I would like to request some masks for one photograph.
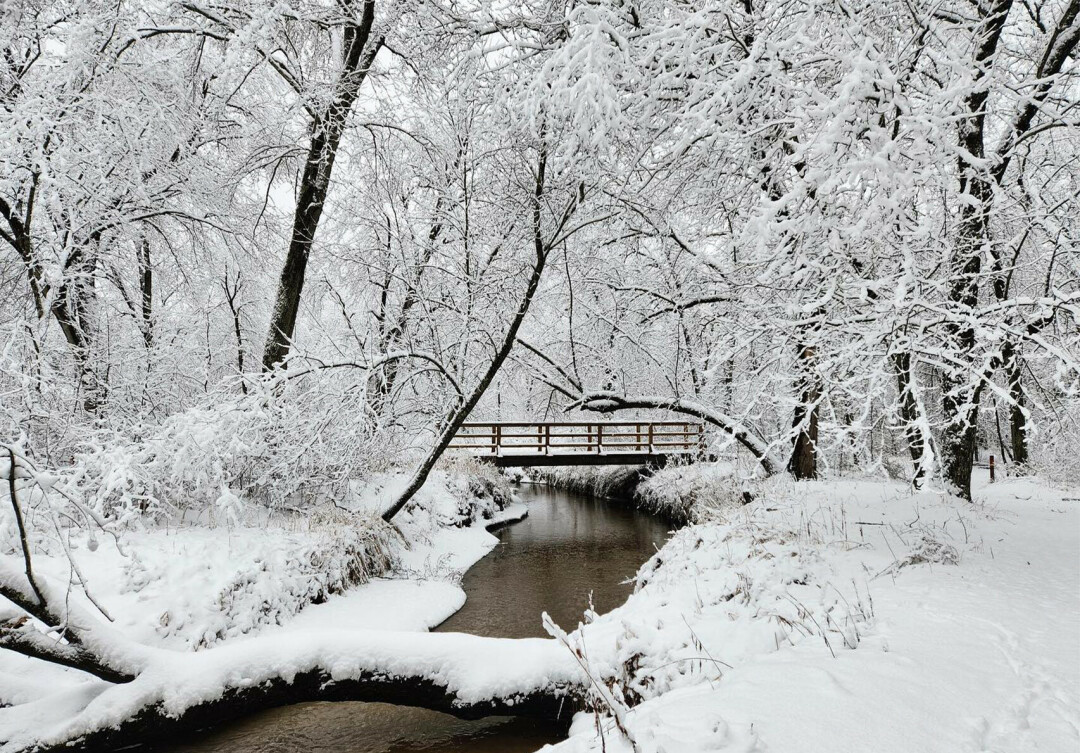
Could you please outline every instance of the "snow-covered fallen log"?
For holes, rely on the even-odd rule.
[[[96,680],[23,705],[0,709],[0,752],[103,749],[158,739],[179,732],[221,723],[258,710],[306,701],[376,701],[423,707],[467,718],[510,714],[549,718],[569,717],[584,678],[572,655],[556,641],[547,639],[500,639],[449,633],[412,633],[381,631],[309,631],[249,639],[198,652],[153,650],[143,671],[130,683],[114,684]]]

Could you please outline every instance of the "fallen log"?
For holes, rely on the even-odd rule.
[[[35,753],[115,750],[134,745],[155,743],[234,721],[245,716],[272,708],[308,702],[377,702],[425,708],[467,719],[476,719],[488,716],[528,716],[568,725],[571,715],[580,708],[581,689],[576,687],[553,687],[505,697],[496,697],[465,703],[445,687],[429,679],[413,677],[395,677],[366,673],[357,678],[336,680],[324,671],[316,670],[299,674],[289,681],[279,677],[254,686],[229,688],[218,698],[191,706],[179,716],[171,716],[165,704],[155,704],[113,727],[98,729],[83,735],[45,745],[36,745],[23,749]]]
[[[287,631],[195,652],[148,649],[145,666],[132,681],[120,684],[99,681],[66,688],[28,704],[24,718],[18,706],[0,710],[0,739],[5,753],[116,749],[135,744],[150,743],[227,722],[261,710],[311,701],[347,701],[378,702],[421,707],[469,719],[495,715],[515,715],[566,721],[579,706],[587,679],[569,651],[554,639],[505,639],[450,633],[359,631]]]

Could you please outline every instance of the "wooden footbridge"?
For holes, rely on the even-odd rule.
[[[517,422],[473,422],[462,424],[448,449],[469,454],[494,463],[500,467],[532,466],[633,464],[664,463],[671,457],[705,454],[705,427],[699,423],[660,421],[623,422],[619,421],[593,422],[557,422],[539,423]]]

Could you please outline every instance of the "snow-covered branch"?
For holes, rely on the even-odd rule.
[[[767,475],[779,473],[783,468],[783,464],[774,458],[769,444],[737,419],[699,403],[681,398],[641,395],[625,396],[611,391],[589,391],[582,394],[575,405],[583,410],[606,413],[632,409],[667,410],[701,419],[725,432],[753,455],[758,461]]]

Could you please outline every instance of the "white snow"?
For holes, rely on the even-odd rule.
[[[460,576],[499,541],[485,528],[526,516],[526,505],[515,501],[499,511],[488,500],[470,496],[469,482],[438,472],[419,497],[420,507],[400,516],[400,537],[386,541],[333,518],[323,525],[287,518],[248,520],[246,525],[162,527],[124,533],[125,557],[113,546],[75,549],[95,595],[117,618],[118,646],[135,649],[148,667],[134,683],[114,687],[81,674],[0,649],[0,703],[19,704],[0,710],[0,738],[12,751],[34,739],[59,739],[114,723],[143,704],[162,700],[176,711],[220,693],[226,683],[288,674],[319,664],[346,678],[364,670],[423,675],[444,682],[464,700],[482,695],[491,685],[482,661],[477,667],[462,644],[476,655],[498,656],[499,648],[476,646],[449,636],[417,636],[445,620],[465,603]],[[307,604],[341,565],[342,547],[356,536],[367,546],[391,546],[392,571],[316,604]],[[522,682],[528,690],[531,644],[510,643],[518,678],[504,673],[505,683]],[[60,557],[38,555],[34,567],[53,582],[66,583],[65,563]],[[93,610],[76,590],[70,596],[85,613]],[[546,673],[562,659],[535,661]],[[552,641],[538,641],[548,651],[555,649]]]
[[[442,528],[435,531],[423,546],[415,546],[401,554],[395,577],[379,578],[339,595],[331,596],[326,602],[308,607],[283,626],[280,630],[371,629],[424,631],[435,627],[461,608],[465,602],[465,594],[459,584],[461,575],[494,547],[498,539],[479,525],[460,528]],[[515,502],[486,522],[489,527],[525,517],[527,509],[523,503]]]
[[[593,673],[645,698],[620,710],[638,753],[757,750],[841,753],[845,751],[1075,751],[1080,749],[1080,510],[1075,496],[1020,479],[988,486],[983,482],[975,506],[932,493],[911,494],[903,486],[869,482],[776,484],[759,503],[727,514],[730,520],[684,528],[641,573],[644,583],[626,604],[581,629]],[[569,740],[553,748],[560,753],[633,750],[608,719],[603,743],[597,736],[592,715],[581,714]]]
[[[243,639],[194,653],[159,650],[144,672],[129,684],[113,685],[95,680],[61,696],[66,702],[56,703],[57,695],[15,709],[0,709],[0,750],[18,750],[32,743],[53,744],[71,739],[83,733],[118,724],[145,707],[160,704],[167,714],[177,715],[196,704],[220,697],[224,688],[251,686],[276,677],[289,681],[299,673],[319,667],[335,680],[355,679],[368,672],[395,677],[423,677],[439,683],[463,703],[474,703],[497,696],[513,696],[555,684],[580,683],[580,671],[570,655],[549,639],[495,639],[462,634],[364,630],[321,630]]]
[[[975,504],[882,481],[765,482],[751,506],[724,505],[699,512],[700,523],[682,529],[640,570],[637,589],[625,605],[605,615],[587,615],[585,624],[558,639],[510,640],[424,632],[462,605],[458,576],[496,541],[482,526],[428,527],[412,548],[401,553],[397,578],[380,578],[303,610],[290,620],[194,653],[149,649],[148,670],[128,685],[112,686],[0,651],[0,674],[8,700],[22,705],[0,710],[0,736],[9,751],[33,741],[58,741],[116,722],[151,702],[174,713],[219,695],[224,687],[286,677],[319,665],[341,680],[370,672],[431,678],[466,702],[558,684],[584,683],[601,716],[580,712],[566,741],[545,749],[552,753],[680,753],[745,751],[828,752],[1076,751],[1080,744],[1080,495],[1022,479],[988,485],[982,477]],[[134,621],[120,627],[138,634]],[[501,515],[520,516],[518,506]]]

